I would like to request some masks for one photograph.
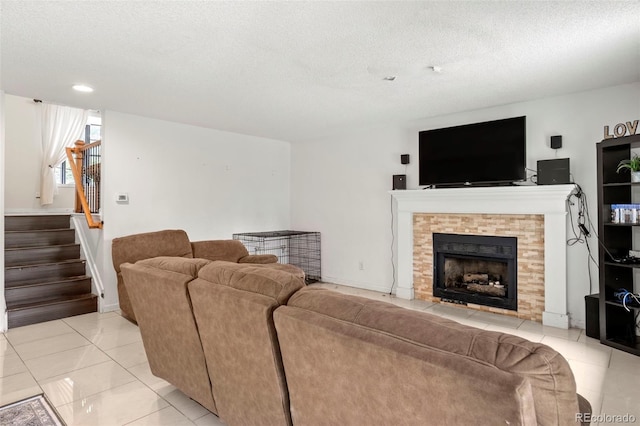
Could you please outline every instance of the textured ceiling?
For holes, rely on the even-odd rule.
[[[110,110],[294,142],[312,139],[352,127],[383,122],[405,123],[431,116],[640,81],[640,2],[524,2],[520,1],[464,2],[322,2],[116,1],[0,1],[1,87],[6,93],[91,109]],[[96,88],[92,95],[73,92],[70,86],[80,81]],[[443,67],[440,73],[433,72],[432,66]],[[386,76],[396,76],[395,81],[384,81]]]

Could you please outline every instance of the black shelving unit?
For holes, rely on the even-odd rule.
[[[640,312],[640,308],[627,305],[629,311],[615,298],[614,293],[623,288],[634,293],[634,271],[640,268],[640,263],[623,263],[616,261],[628,255],[628,251],[632,249],[634,228],[639,227],[640,224],[617,224],[611,222],[611,204],[633,204],[632,193],[635,186],[640,192],[640,183],[631,183],[629,172],[623,173],[616,173],[619,162],[632,157],[632,149],[640,147],[640,134],[625,137],[604,140],[597,144],[598,228],[601,245],[599,247],[599,309],[600,341],[604,344],[640,356],[640,339],[637,335],[636,320]]]

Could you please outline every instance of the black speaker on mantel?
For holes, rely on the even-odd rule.
[[[540,185],[563,184],[567,184],[571,183],[570,166],[570,158],[556,158],[558,159],[544,160],[539,160],[537,163],[537,184]]]
[[[393,175],[393,185],[392,189],[395,190],[405,190],[406,188],[406,175]]]

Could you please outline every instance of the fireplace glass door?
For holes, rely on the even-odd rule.
[[[517,310],[517,237],[505,237],[433,233],[434,249],[434,282],[433,291],[435,296],[445,300],[460,303],[470,303],[513,310]]]

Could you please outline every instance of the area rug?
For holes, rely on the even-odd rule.
[[[31,426],[64,426],[64,424],[58,417],[55,411],[50,405],[43,395],[39,395],[1,407],[0,408],[0,425]]]

